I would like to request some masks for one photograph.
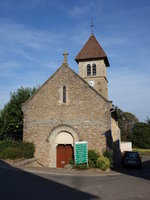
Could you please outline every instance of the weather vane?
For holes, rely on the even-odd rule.
[[[91,34],[93,34],[94,33],[93,28],[94,27],[93,20],[93,16],[91,19],[91,26],[90,24],[91,30]]]

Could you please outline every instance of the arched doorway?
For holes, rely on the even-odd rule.
[[[57,164],[57,156],[59,153],[60,152],[64,151],[65,154],[70,154],[65,156],[68,158],[66,159],[65,163],[61,161],[65,161],[62,158],[60,162],[64,163],[64,165],[69,161],[66,160],[70,158],[73,153],[73,149],[74,145],[75,142],[79,141],[79,137],[77,132],[71,127],[66,125],[60,125],[62,126],[58,126],[52,130],[52,131],[49,135],[47,139],[47,140],[50,144],[50,148],[49,167],[59,167]],[[57,147],[59,150],[58,154],[57,152]],[[64,167],[65,166],[60,166],[60,167]]]
[[[57,151],[56,150],[57,157],[57,168],[64,168],[65,165],[68,164],[71,159],[73,159],[73,138],[71,134],[67,132],[62,132],[58,134],[56,138],[56,142],[57,146],[56,145]]]

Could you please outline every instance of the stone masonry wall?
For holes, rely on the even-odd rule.
[[[93,87],[101,94],[107,99],[108,99],[108,89],[107,82],[108,84],[107,77],[107,73],[106,66],[104,60],[95,60],[93,61],[89,61],[79,62],[79,75],[83,78],[88,82],[91,80],[95,81],[94,82],[94,86]],[[91,76],[87,76],[87,65],[90,64],[91,66]],[[92,75],[92,66],[95,62],[96,66],[96,75]]]
[[[49,166],[50,159],[50,152],[51,148],[49,143],[47,139],[52,130],[56,127],[60,125],[67,125],[73,128],[78,133],[80,140],[84,140],[88,141],[88,149],[95,149],[99,152],[106,148],[106,139],[105,134],[111,129],[110,112],[110,102],[107,101],[90,88],[90,86],[83,81],[82,81],[80,77],[76,74],[67,66],[63,65],[51,78],[46,81],[46,82],[34,96],[23,105],[24,121],[23,140],[30,141],[34,142],[36,148],[35,155],[44,166]],[[66,103],[63,103],[62,98],[62,87],[66,85],[67,99]]]

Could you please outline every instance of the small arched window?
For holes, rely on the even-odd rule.
[[[89,63],[87,66],[87,76],[91,76],[91,65]]]
[[[95,62],[92,66],[92,75],[96,75],[96,65]]]
[[[66,103],[66,86],[63,86],[63,103]]]

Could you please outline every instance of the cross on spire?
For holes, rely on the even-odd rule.
[[[62,63],[67,63],[67,56],[68,54],[66,50],[63,54],[64,58],[64,62]]]
[[[91,31],[92,36],[94,32],[93,29],[94,26],[93,21],[93,16],[91,19],[91,26],[90,24],[91,30]]]

